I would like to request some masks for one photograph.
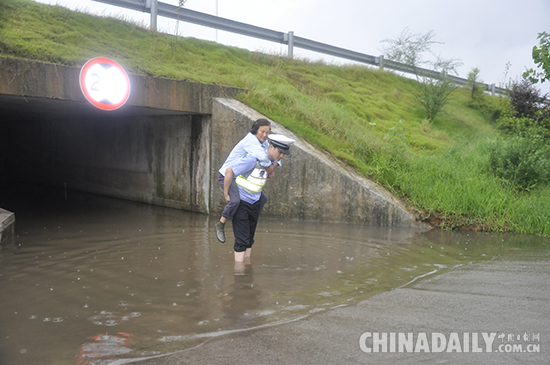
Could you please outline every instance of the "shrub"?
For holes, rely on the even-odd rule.
[[[493,116],[495,117],[496,126],[507,134],[518,137],[529,137],[533,136],[542,138],[547,141],[550,141],[550,114],[549,101],[546,95],[541,96],[539,91],[526,81],[513,84],[509,92],[510,99],[500,98],[495,105]]]
[[[475,98],[470,99],[466,104],[471,108],[475,109],[480,111],[485,118],[490,122],[495,123],[501,115],[502,111],[503,105],[509,105],[509,101],[506,99],[490,97],[482,93],[480,94],[476,94]]]
[[[529,137],[514,137],[505,141],[495,141],[490,148],[489,162],[491,170],[507,184],[519,189],[529,191],[538,185],[545,184],[550,176],[550,147],[545,144],[543,138],[535,136]]]
[[[510,103],[512,107],[517,113],[519,117],[527,117],[536,120],[546,117],[549,112],[548,108],[550,105],[547,95],[542,95],[540,90],[535,87],[530,81],[523,79],[522,81],[513,83],[511,88],[509,91]]]

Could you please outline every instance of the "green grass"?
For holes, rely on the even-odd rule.
[[[450,103],[433,123],[427,122],[422,110],[414,106],[410,90],[416,87],[415,81],[395,74],[357,65],[332,65],[259,53],[192,38],[176,37],[150,32],[141,25],[123,19],[103,18],[72,11],[62,7],[39,4],[28,0],[3,0],[0,4],[0,52],[2,56],[26,58],[79,67],[92,57],[103,56],[113,58],[132,74],[149,74],[163,77],[244,88],[249,91],[239,96],[240,100],[288,128],[307,141],[327,151],[362,174],[381,184],[406,201],[413,210],[433,224],[446,228],[462,228],[517,232],[550,235],[550,217],[547,209],[550,205],[550,190],[543,186],[528,193],[519,193],[507,188],[489,172],[487,164],[487,144],[500,137],[490,121],[480,112],[468,106],[470,90],[460,89],[451,95]]]
[[[498,143],[498,140],[485,139],[473,144],[456,145],[445,153],[434,154],[428,153],[409,156],[399,153],[381,155],[382,162],[378,164],[381,168],[377,176],[380,182],[409,203],[413,209],[420,208],[417,213],[430,223],[441,228],[453,229],[457,228],[490,231],[510,231],[550,236],[550,213],[548,209],[550,200],[550,186],[542,186],[530,192],[520,191],[506,185],[490,171],[488,157],[488,148],[491,143]]]

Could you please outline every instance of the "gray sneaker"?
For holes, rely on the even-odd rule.
[[[216,236],[219,241],[223,243],[226,241],[225,236],[224,228],[225,224],[220,221],[215,225],[216,231]]]

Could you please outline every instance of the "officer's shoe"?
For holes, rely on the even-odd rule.
[[[225,224],[220,221],[215,225],[216,231],[216,236],[219,241],[223,243],[226,241],[225,236],[224,228]]]

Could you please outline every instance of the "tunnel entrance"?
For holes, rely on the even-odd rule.
[[[112,112],[99,111],[84,102],[66,101],[26,97],[2,96],[0,102],[2,113],[0,140],[0,176],[8,180],[43,184],[178,208],[196,212],[208,212],[208,201],[200,195],[208,196],[208,192],[201,192],[197,189],[198,177],[204,178],[209,170],[201,171],[202,159],[209,156],[206,143],[201,143],[206,138],[204,124],[209,124],[209,116],[189,113],[132,106]]]
[[[113,111],[102,111],[87,102],[79,87],[79,68],[18,59],[0,57],[0,179],[42,184],[89,192],[209,214],[210,164],[210,125],[213,97],[234,97],[241,89],[129,74],[132,92],[125,106]]]
[[[213,97],[235,97],[241,89],[147,76],[129,75],[132,91],[126,105],[114,111],[102,111],[87,102],[79,87],[79,68],[18,59],[0,57],[0,179],[49,185],[204,213],[209,213],[210,185],[210,127]]]

